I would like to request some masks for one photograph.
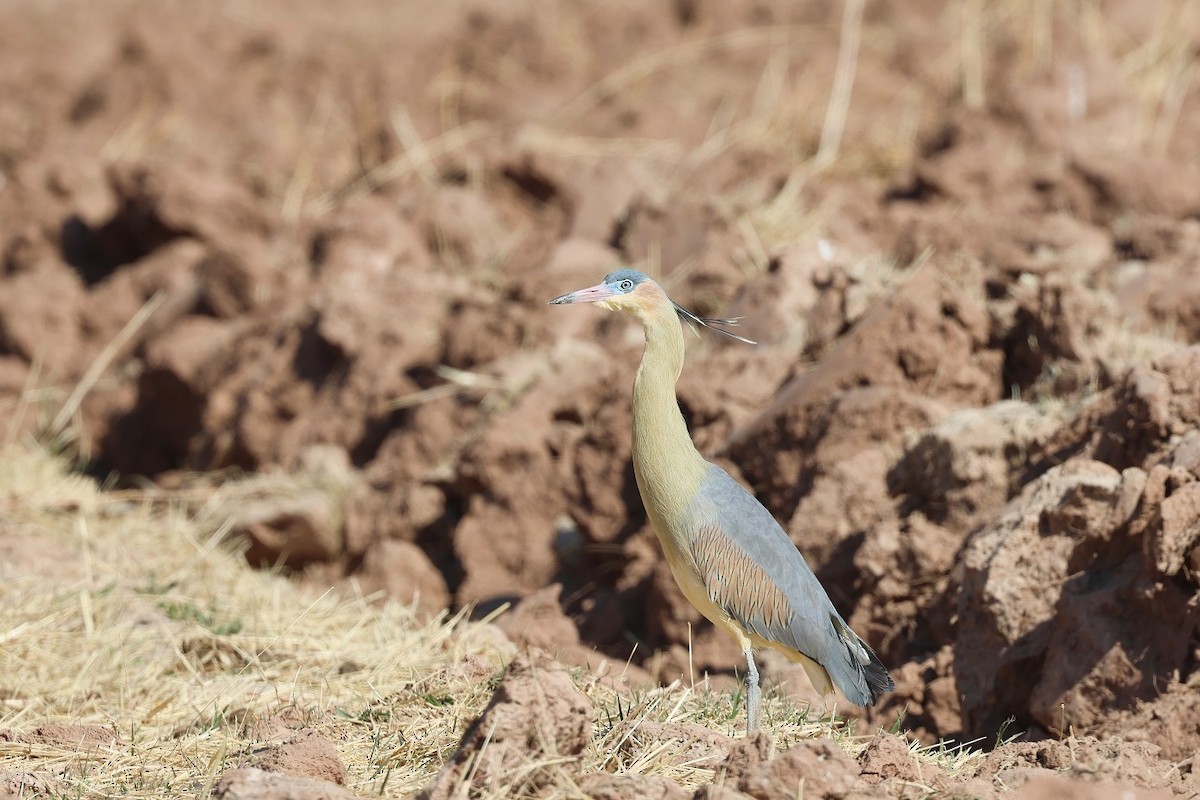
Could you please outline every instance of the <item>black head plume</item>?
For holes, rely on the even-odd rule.
[[[739,326],[741,318],[712,318],[700,316],[688,310],[676,302],[671,301],[680,317],[684,319],[744,343],[754,345],[758,343],[725,329],[726,327]]]

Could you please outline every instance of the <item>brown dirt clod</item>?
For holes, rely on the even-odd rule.
[[[562,666],[547,657],[521,653],[512,661],[486,709],[468,728],[450,761],[420,793],[419,797],[432,800],[454,796],[464,782],[474,786],[502,786],[519,776],[523,785],[537,786],[540,769],[527,770],[526,766],[542,757],[566,757],[578,755],[589,743],[594,709],[574,685]]]
[[[347,770],[332,742],[311,729],[301,729],[280,744],[271,744],[250,751],[245,758],[244,765],[267,771],[342,785],[346,784]]]
[[[335,783],[310,777],[300,776],[249,767],[240,767],[226,771],[214,787],[211,796],[216,800],[352,800],[358,796]]]

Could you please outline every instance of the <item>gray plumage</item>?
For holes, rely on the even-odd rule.
[[[697,520],[713,516],[722,533],[763,569],[770,580],[786,597],[791,611],[789,624],[780,626],[763,615],[745,615],[741,608],[731,607],[723,609],[748,631],[767,641],[778,642],[817,662],[827,670],[834,685],[852,702],[860,706],[873,705],[880,694],[894,690],[894,683],[878,656],[851,630],[834,606],[826,591],[802,555],[775,519],[755,497],[720,467],[710,464],[710,470],[694,500]]]

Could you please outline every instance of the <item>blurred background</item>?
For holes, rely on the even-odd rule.
[[[654,682],[707,672],[731,683],[742,658],[677,592],[646,523],[629,464],[630,387],[642,344],[636,325],[597,310],[546,308],[548,298],[595,282],[618,263],[640,267],[696,312],[739,317],[756,346],[692,336],[679,399],[700,450],[752,486],[806,554],[841,610],[893,669],[899,688],[868,718],[927,738],[993,739],[1009,718],[1034,737],[1068,731],[1146,737],[1180,759],[1200,748],[1196,599],[1200,562],[1200,242],[1200,4],[1194,0],[758,0],[418,2],[6,1],[0,20],[0,437],[41,440],[120,492],[151,491],[222,520],[253,564],[284,569],[302,581],[385,592],[432,614],[471,606],[478,615],[514,602],[510,635],[584,664],[594,647]],[[803,698],[811,691],[796,669],[768,660],[767,683]]]

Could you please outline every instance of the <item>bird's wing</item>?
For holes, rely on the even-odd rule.
[[[872,704],[879,692],[892,690],[892,680],[874,652],[846,625],[808,564],[776,521],[754,496],[715,465],[701,486],[694,507],[691,553],[710,599],[746,630],[768,641],[777,642],[802,654],[824,667],[835,684],[850,701],[860,705]]]

